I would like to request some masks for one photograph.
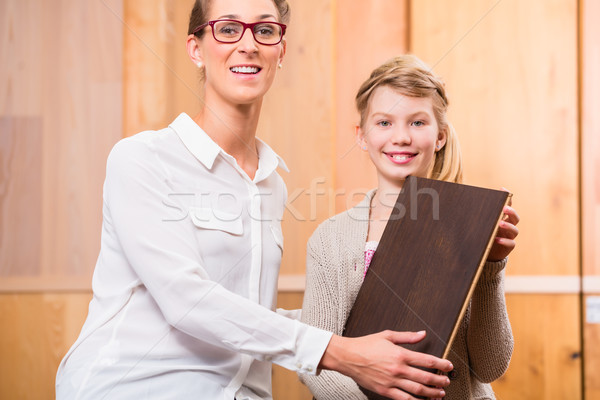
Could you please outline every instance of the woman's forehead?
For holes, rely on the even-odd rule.
[[[210,19],[230,18],[243,20],[245,22],[269,19],[273,19],[278,20],[278,10],[272,0],[210,0],[209,5],[208,14]]]

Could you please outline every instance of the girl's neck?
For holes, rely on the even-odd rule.
[[[261,102],[257,102],[249,105],[233,105],[225,103],[217,104],[206,102],[198,114],[194,117],[194,121],[204,130],[207,135],[227,153],[235,158],[238,164],[248,175],[252,180],[258,167],[258,155],[256,141],[256,131],[260,114]]]
[[[382,235],[386,225],[394,208],[398,195],[403,187],[396,185],[390,185],[380,180],[378,187],[371,201],[370,207],[369,228],[367,237],[367,241],[379,241]]]
[[[395,205],[398,196],[402,188],[403,182],[396,184],[391,184],[385,181],[380,180],[379,184],[371,203],[371,214],[379,218],[385,217],[386,221],[388,219]]]

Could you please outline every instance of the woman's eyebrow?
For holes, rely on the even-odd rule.
[[[216,18],[219,19],[231,19],[240,20],[241,18],[241,16],[240,15],[232,14],[225,14],[227,15],[223,15]],[[257,20],[260,20],[258,21],[268,18],[272,18],[277,19],[276,16],[275,16],[271,14],[263,14],[259,16],[258,16]]]

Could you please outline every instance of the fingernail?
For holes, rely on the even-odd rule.
[[[453,370],[454,367],[452,363],[450,361],[449,364],[450,368],[452,368]]]
[[[442,397],[442,399],[445,395],[445,391],[444,390],[440,390],[440,397]]]
[[[425,332],[425,330],[420,330],[422,331],[418,331],[417,334],[424,334]]]

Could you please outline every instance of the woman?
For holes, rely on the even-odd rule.
[[[455,182],[461,182],[462,169],[457,137],[446,117],[448,103],[443,82],[421,61],[413,56],[407,55],[392,59],[374,70],[358,91],[356,101],[360,116],[360,124],[357,128],[357,139],[363,150],[367,151],[377,171],[378,186],[357,206],[322,223],[310,238],[308,244],[306,289],[302,313],[302,321],[338,334],[342,333],[345,323],[399,193],[407,176],[411,175]],[[507,256],[514,247],[519,217],[509,205],[504,210],[505,217],[501,223],[487,262],[451,350],[449,359],[455,367],[449,375],[452,380],[446,391],[448,399],[494,399],[493,391],[488,383],[500,377],[506,370],[512,354],[513,340],[505,304],[503,289],[503,272]],[[366,399],[357,384],[349,378],[332,371],[325,371],[318,376],[300,375],[301,380],[308,386],[318,400],[333,399]]]
[[[102,244],[93,279],[94,294],[82,332],[63,360],[57,374],[57,399],[136,398],[271,399],[271,361],[295,371],[314,374],[322,367],[352,374],[348,365],[354,359],[341,350],[347,341],[288,317],[295,313],[274,312],[277,280],[282,250],[281,221],[286,197],[285,185],[275,169],[286,168],[282,160],[255,136],[263,97],[270,87],[285,54],[285,29],[290,10],[285,0],[197,0],[191,13],[187,49],[190,59],[201,69],[204,81],[204,103],[194,119],[182,113],[169,127],[155,132],[143,132],[118,142],[109,156],[104,191]],[[424,384],[445,385],[443,378],[435,375],[393,374],[395,363],[382,373],[359,361],[369,385],[372,374],[383,375],[388,386],[400,386],[407,376],[426,391]],[[395,347],[393,343],[414,340],[414,334],[396,334],[385,338],[380,335],[355,340],[357,350],[374,343]],[[421,357],[418,364],[434,363],[438,368],[451,369],[447,360]],[[374,359],[390,359],[388,353],[371,351]]]

